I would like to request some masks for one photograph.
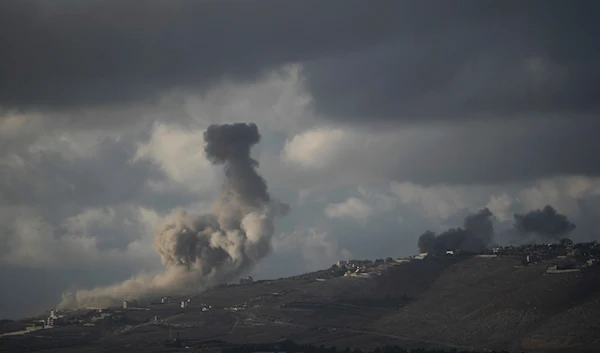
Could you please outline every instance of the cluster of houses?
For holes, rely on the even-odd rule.
[[[373,261],[369,260],[340,260],[333,266],[345,271],[343,276],[348,277],[352,277],[367,278],[373,275],[380,275],[382,271],[389,267],[408,262],[411,260],[409,259],[404,259],[400,258],[395,260],[390,257],[383,259],[377,259]]]
[[[552,273],[573,272],[598,265],[600,261],[600,244],[595,241],[587,243],[574,243],[569,239],[565,238],[556,243],[550,244],[529,244],[518,246],[498,246],[475,253],[465,252],[458,249],[448,250],[441,256],[459,256],[496,257],[510,256],[515,257],[521,257],[521,265],[525,266],[550,260],[556,260],[557,263],[550,267],[547,272]],[[367,277],[380,274],[382,270],[389,266],[396,265],[414,260],[422,260],[429,256],[428,252],[408,258],[399,258],[395,260],[391,258],[372,260],[340,260],[333,266],[345,270],[344,277]]]
[[[231,311],[234,312],[243,311],[247,309],[248,305],[247,303],[243,303],[243,304],[236,305],[229,307],[228,307],[223,310],[227,311]]]

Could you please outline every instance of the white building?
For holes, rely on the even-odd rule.
[[[181,303],[181,308],[187,308],[189,304],[189,302],[184,300],[182,300]]]
[[[426,251],[425,253],[421,253],[418,255],[414,257],[415,258],[413,259],[422,260],[429,255],[428,254]]]
[[[136,307],[139,305],[138,301],[134,299],[129,299],[131,300],[125,300],[123,303],[123,309],[132,308],[132,307]]]
[[[337,265],[338,268],[341,268],[346,267],[346,266],[348,262],[344,260],[339,260],[336,265]]]

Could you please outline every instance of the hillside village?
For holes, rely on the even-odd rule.
[[[600,259],[600,245],[596,241],[587,243],[575,243],[566,238],[557,243],[545,244],[529,244],[518,246],[498,246],[475,253],[456,249],[450,249],[442,253],[435,254],[423,253],[407,258],[391,258],[371,260],[341,260],[334,264],[329,275],[338,275],[367,278],[373,276],[379,275],[391,266],[396,266],[413,261],[423,260],[429,256],[458,256],[463,257],[474,256],[482,258],[509,257],[515,257],[520,258],[520,262],[515,266],[526,266],[544,261],[552,263],[548,270],[550,274],[559,271],[579,271],[596,265]]]
[[[275,326],[280,328],[309,327],[313,319],[296,316],[304,310],[358,310],[369,307],[370,314],[389,312],[418,299],[427,288],[412,290],[411,273],[434,266],[438,272],[453,264],[458,264],[469,259],[480,259],[477,266],[493,269],[496,258],[504,268],[510,263],[514,269],[543,266],[544,273],[550,276],[569,276],[575,272],[584,273],[598,267],[600,256],[600,245],[596,242],[575,244],[566,238],[557,243],[515,246],[495,247],[476,253],[452,249],[436,254],[422,253],[408,258],[364,260],[340,260],[328,269],[284,279],[272,280],[255,280],[251,277],[240,279],[239,283],[222,285],[201,294],[178,296],[168,296],[145,302],[134,298],[124,298],[122,307],[81,309],[68,311],[52,310],[43,316],[19,321],[4,320],[0,326],[3,343],[8,344],[12,342],[17,345],[28,337],[51,337],[35,344],[50,345],[78,344],[100,340],[107,340],[154,327],[181,330],[187,330],[214,322],[227,326],[234,325],[224,331],[233,332],[237,328]],[[401,281],[391,289],[377,289],[386,283]],[[319,290],[318,283],[332,282]],[[367,296],[366,287],[376,290]],[[164,339],[166,345],[174,338]],[[222,293],[216,296],[211,293]]]

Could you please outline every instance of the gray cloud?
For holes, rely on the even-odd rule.
[[[599,11],[598,3],[580,2],[571,4],[530,1],[526,4],[509,1],[501,2],[480,1],[477,5],[467,1],[451,2],[455,10],[443,15],[447,20],[440,20],[437,15],[447,9],[433,8],[424,16],[418,18],[425,23],[441,24],[426,32],[407,31],[385,42],[357,53],[352,53],[315,60],[306,65],[307,85],[316,98],[317,108],[329,116],[359,121],[367,117],[389,122],[406,121],[410,122],[455,119],[522,118],[527,115],[552,114],[590,114],[599,112],[600,105],[595,97],[595,87],[600,80],[600,50],[596,49],[594,34],[600,30],[592,14]],[[494,17],[485,16],[486,11],[498,6],[497,13]],[[480,21],[472,21],[470,17],[474,12],[481,15]],[[458,12],[466,8],[472,11]]]
[[[154,0],[96,1],[79,2],[67,0],[49,3],[42,1],[18,1],[2,2],[0,28],[4,34],[0,42],[5,53],[0,60],[0,104],[11,107],[68,107],[80,105],[116,104],[151,99],[166,90],[178,87],[203,88],[221,78],[251,79],[284,63],[300,61],[372,45],[395,33],[403,24],[398,18],[400,7],[395,1],[380,1],[376,7],[358,0],[321,2],[313,0],[289,3],[272,0],[233,1],[229,0],[188,2],[176,0],[167,2]]]
[[[99,143],[95,151],[91,155],[80,157],[66,156],[56,150],[17,151],[10,160],[0,161],[5,163],[5,172],[0,181],[0,201],[8,205],[35,207],[47,211],[46,216],[54,220],[77,213],[86,208],[127,203],[137,203],[143,205],[162,205],[162,210],[167,210],[177,205],[197,199],[197,195],[192,195],[187,191],[180,190],[166,194],[148,189],[148,181],[161,181],[167,178],[162,170],[152,163],[142,160],[132,162],[136,149],[136,141],[126,134],[122,139],[117,140],[105,139]]]
[[[562,3],[505,1],[501,4],[493,1],[380,1],[368,4],[358,0],[307,1],[284,3],[274,0],[231,1],[81,1],[3,1],[0,21],[4,35],[0,41],[5,53],[0,60],[0,104],[9,107],[66,107],[129,103],[133,100],[150,100],[173,88],[202,89],[222,78],[247,80],[286,63],[303,61],[309,89],[315,97],[317,109],[331,116],[356,119],[380,117],[386,119],[441,119],[456,117],[550,113],[590,113],[599,111],[593,90],[600,78],[599,57],[594,34],[598,29],[595,19],[599,5],[593,2]]]

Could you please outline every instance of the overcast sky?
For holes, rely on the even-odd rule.
[[[210,123],[255,122],[264,138],[252,152],[273,196],[291,205],[291,212],[278,222],[271,255],[251,272],[257,278],[276,277],[323,268],[340,259],[415,255],[418,236],[428,229],[435,231],[461,225],[464,216],[487,205],[496,217],[497,242],[510,242],[503,232],[513,226],[513,214],[551,205],[577,223],[574,240],[597,239],[600,216],[600,164],[598,160],[600,53],[598,43],[600,3],[592,1],[384,0],[221,0],[189,1],[7,0],[0,2],[0,276],[4,289],[0,295],[0,317],[19,317],[54,306],[64,289],[102,285],[161,268],[160,259],[153,249],[153,232],[163,216],[178,206],[196,214],[208,211],[219,187],[221,170],[206,161],[202,133]]]

